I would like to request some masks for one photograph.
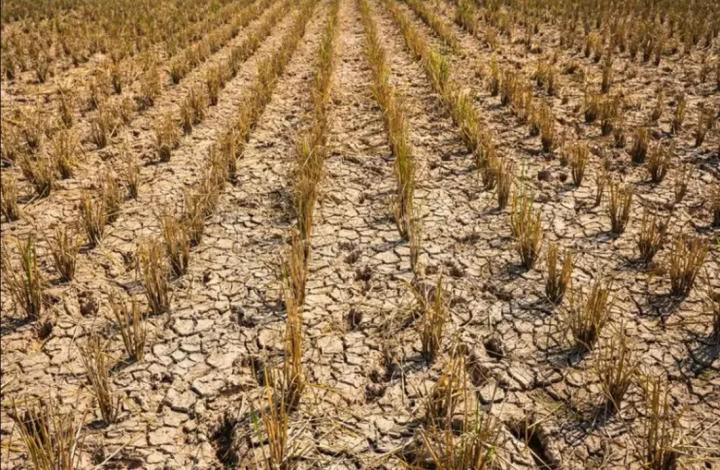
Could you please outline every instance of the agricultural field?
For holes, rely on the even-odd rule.
[[[79,0],[7,0],[2,2],[1,154],[0,467],[10,469],[404,468],[455,469],[720,469],[720,3],[708,0]]]

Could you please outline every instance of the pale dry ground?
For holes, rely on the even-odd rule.
[[[421,218],[423,271],[427,283],[443,272],[452,314],[439,360],[429,366],[421,357],[417,329],[407,313],[411,304],[409,246],[398,236],[389,206],[396,183],[381,111],[371,92],[372,75],[363,50],[365,35],[355,0],[341,0],[330,105],[328,153],[316,215],[306,303],[303,309],[304,363],[310,384],[289,425],[298,466],[309,468],[399,468],[414,452],[413,440],[423,422],[423,400],[446,365],[454,341],[467,344],[472,389],[483,408],[503,421],[497,461],[509,468],[637,467],[636,443],[640,432],[640,388],[633,385],[620,413],[606,419],[598,413],[600,398],[592,368],[598,351],[579,357],[561,331],[565,307],[554,307],[544,299],[544,266],[522,270],[510,233],[507,210],[497,211],[494,193],[483,191],[476,168],[455,124],[381,1],[369,2],[391,69],[391,81],[404,101],[417,167],[416,208]],[[84,410],[87,434],[84,467],[114,454],[111,468],[219,468],[225,465],[256,467],[259,454],[252,419],[262,392],[257,371],[281,363],[285,317],[276,274],[292,225],[290,169],[294,158],[294,138],[309,125],[313,64],[330,8],[326,0],[317,4],[306,31],[238,161],[237,179],[226,186],[199,246],[193,249],[189,272],[174,282],[171,313],[148,318],[149,337],[144,361],[127,365],[106,302],[112,291],[142,295],[131,260],[138,239],[159,233],[159,213],[178,210],[183,192],[199,180],[209,147],[229,124],[260,61],[274,52],[298,10],[292,7],[221,92],[219,102],[182,142],[168,163],[151,163],[152,120],[177,106],[187,90],[263,20],[261,15],[175,87],[167,84],[156,106],[134,118],[124,131],[142,164],[140,199],[126,201],[99,247],[80,253],[76,279],[51,286],[53,327],[50,337],[41,340],[2,291],[2,465],[20,469],[28,466],[7,411],[13,397],[56,395],[67,409]],[[556,155],[543,154],[538,139],[488,92],[476,66],[486,66],[494,54],[500,64],[531,74],[539,56],[558,54],[560,64],[576,61],[599,88],[600,66],[577,51],[559,48],[557,31],[544,24],[535,40],[543,50],[532,52],[502,36],[496,53],[452,23],[455,7],[445,0],[434,4],[460,40],[460,50],[452,51],[405,5],[401,9],[433,45],[447,54],[453,78],[474,94],[474,105],[494,134],[500,155],[521,168],[541,210],[546,239],[576,252],[575,286],[584,290],[599,273],[613,280],[612,320],[599,341],[601,347],[622,321],[643,367],[670,378],[674,403],[682,408],[689,449],[688,468],[717,468],[720,457],[720,363],[718,347],[711,344],[705,295],[708,279],[713,289],[720,289],[719,230],[710,226],[706,195],[720,184],[717,127],[699,148],[693,146],[692,131],[698,102],[720,108],[720,95],[711,83],[698,82],[699,58],[666,57],[659,68],[617,57],[615,84],[631,105],[626,116],[627,127],[636,126],[653,107],[656,86],[685,91],[689,110],[684,131],[671,138],[667,132],[673,107],[671,92],[653,139],[674,142],[677,158],[692,167],[691,186],[682,204],[669,208],[676,163],[660,186],[649,184],[645,170],[630,164],[630,155],[582,119],[583,82],[574,74],[560,74],[560,97],[550,98],[558,127],[568,140],[587,139],[592,153],[584,184],[576,190]],[[670,298],[668,277],[636,263],[642,206],[671,217],[671,233],[692,233],[713,241],[699,286],[682,302]],[[32,233],[48,235],[54,226],[74,220],[81,191],[95,186],[98,165],[116,168],[122,137],[98,152],[89,146],[76,176],[61,183],[48,197],[24,205],[22,220],[2,224],[3,242]],[[106,427],[99,425],[77,347],[92,330],[111,336],[112,380],[123,404],[120,422]],[[611,237],[605,207],[591,207],[601,155],[610,160],[613,174],[636,187],[631,223],[623,235]],[[383,345],[390,345],[400,363],[389,374],[381,362]],[[43,238],[38,241],[43,270],[51,280],[56,279]],[[667,256],[667,248],[655,257],[660,266]],[[523,427],[536,423],[528,440]],[[717,37],[710,52],[718,56]]]

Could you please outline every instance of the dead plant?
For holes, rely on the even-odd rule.
[[[709,243],[703,238],[684,235],[679,235],[674,241],[672,248],[669,255],[667,266],[667,271],[670,277],[672,295],[677,296],[686,297],[692,289],[696,278],[709,251]]]
[[[556,305],[560,304],[571,282],[571,276],[573,268],[573,257],[571,251],[565,251],[562,257],[562,266],[559,272],[557,267],[559,256],[557,244],[551,243],[548,247],[546,255],[547,269],[547,275],[545,285],[545,293],[550,302]]]
[[[120,213],[120,208],[123,200],[120,188],[114,175],[107,170],[101,177],[100,188],[100,196],[101,204],[105,211],[105,220],[109,223],[115,222]]]
[[[20,210],[18,204],[18,192],[16,180],[11,174],[4,174],[0,180],[0,210],[2,214],[6,219],[9,222],[19,219],[20,215]]]
[[[151,312],[156,315],[168,312],[170,308],[170,292],[169,275],[165,257],[165,248],[160,242],[154,239],[147,239],[139,244],[137,251],[136,259],[141,277],[141,281],[145,289],[145,293]]]
[[[190,247],[190,239],[185,225],[175,217],[171,215],[166,215],[161,218],[161,227],[167,255],[169,259],[171,268],[174,275],[178,277],[184,275],[189,265]]]
[[[497,187],[496,191],[498,206],[500,210],[504,209],[507,205],[509,199],[514,173],[513,163],[511,161],[501,162],[497,162],[495,173],[497,183]]]
[[[566,328],[571,334],[574,340],[575,346],[578,351],[590,351],[598,338],[600,333],[610,317],[610,310],[608,302],[610,286],[601,279],[597,278],[585,300],[581,301],[577,298],[577,294],[571,295]]]
[[[647,128],[641,127],[636,130],[632,148],[630,152],[632,159],[633,163],[637,164],[641,164],[645,161],[647,154],[649,138],[649,132]]]
[[[115,396],[109,374],[110,370],[109,359],[105,350],[106,344],[99,336],[91,335],[88,339],[85,345],[80,347],[80,356],[82,361],[95,398],[103,420],[107,424],[111,424],[117,421],[118,416],[120,409],[120,400]]]
[[[48,240],[48,245],[53,258],[56,270],[64,281],[71,281],[74,277],[76,265],[76,260],[81,246],[81,242],[78,236],[70,229],[66,226],[56,228],[54,239]]]
[[[686,165],[682,165],[679,170],[676,174],[673,183],[674,203],[679,204],[683,199],[687,193],[688,186],[690,179],[690,168]]]
[[[51,190],[55,184],[56,176],[56,169],[54,164],[50,158],[46,156],[39,156],[34,159],[25,155],[19,162],[23,174],[32,185],[37,196],[41,198],[46,197],[50,194]]]
[[[644,395],[643,433],[640,448],[642,453],[641,457],[647,469],[664,470],[676,468],[678,459],[680,455],[680,447],[683,433],[680,421],[680,412],[676,411],[670,395],[669,385],[661,377],[647,375],[642,384]]]
[[[134,362],[142,360],[144,356],[144,349],[146,341],[147,332],[144,318],[140,311],[139,304],[135,299],[131,299],[130,306],[113,296],[111,296],[109,302],[123,341],[124,348],[130,360]]]
[[[180,140],[179,132],[175,123],[170,114],[166,114],[163,118],[160,119],[155,128],[155,147],[158,157],[161,162],[168,162],[171,156],[171,152],[178,147]]]
[[[2,276],[16,309],[22,310],[28,320],[35,320],[39,319],[45,304],[44,291],[46,284],[39,267],[34,239],[31,235],[23,242],[18,241],[17,246],[20,256],[20,262],[18,267],[11,261],[7,246],[2,246]]]
[[[658,216],[652,216],[646,211],[643,216],[641,224],[641,229],[638,235],[637,242],[638,250],[640,254],[640,259],[647,264],[651,262],[657,252],[663,247],[665,240],[668,227],[668,220],[663,221]]]
[[[92,248],[101,242],[107,220],[107,212],[104,206],[102,198],[98,200],[95,199],[87,192],[82,195],[79,208],[80,212],[80,222],[86,234],[88,242]]]
[[[623,233],[629,221],[631,213],[631,207],[633,195],[633,190],[631,186],[627,186],[614,182],[609,182],[610,196],[607,208],[611,223],[611,233],[618,235]]]
[[[576,187],[580,187],[584,178],[585,171],[589,157],[589,152],[587,144],[577,144],[571,148],[570,166],[571,168],[573,182]]]
[[[682,128],[683,123],[685,118],[686,110],[686,99],[684,94],[680,94],[677,99],[677,105],[673,117],[671,125],[671,130],[673,134],[679,133]]]
[[[441,273],[438,277],[437,281],[433,289],[428,292],[423,292],[420,287],[413,287],[414,295],[419,309],[422,313],[421,321],[419,326],[423,357],[430,363],[436,358],[442,344],[443,334],[449,315],[447,308],[443,283]]]
[[[633,381],[638,369],[636,357],[632,350],[624,327],[620,327],[617,332],[610,340],[606,347],[601,349],[594,369],[600,385],[606,404],[611,407],[614,412],[619,412],[623,398]]]
[[[666,175],[672,159],[672,149],[669,149],[659,143],[651,149],[646,164],[647,170],[653,183],[658,183],[662,181]]]
[[[515,241],[515,247],[519,254],[523,265],[527,269],[532,269],[539,255],[543,238],[543,233],[541,221],[541,212],[533,210],[533,201],[530,195],[523,191],[513,196],[512,207],[510,217],[511,230]]]

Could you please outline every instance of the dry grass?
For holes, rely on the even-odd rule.
[[[671,132],[674,134],[678,134],[682,128],[683,123],[685,118],[686,110],[686,99],[684,94],[680,94],[677,99],[677,104],[673,116],[671,124]]]
[[[643,216],[641,223],[641,229],[637,238],[637,245],[641,260],[645,263],[650,263],[656,254],[663,246],[665,241],[668,225],[668,220],[662,220],[657,216],[652,216],[646,211]]]
[[[545,285],[545,294],[549,301],[556,305],[561,303],[565,293],[570,286],[573,267],[573,257],[571,252],[565,251],[562,257],[562,267],[558,271],[558,265],[559,253],[557,244],[551,243],[548,247],[546,257],[547,273]]]
[[[671,164],[672,156],[672,150],[661,144],[653,146],[647,158],[646,165],[647,170],[653,183],[660,183],[665,177]]]
[[[610,286],[601,279],[597,279],[593,284],[589,293],[583,301],[579,300],[576,294],[571,295],[566,327],[573,337],[575,348],[579,351],[590,351],[598,338],[600,333],[608,321],[610,316],[610,310],[608,301],[610,289]]]
[[[130,360],[134,362],[139,361],[143,359],[147,333],[145,322],[138,303],[135,299],[131,299],[130,306],[113,296],[111,296],[109,302],[118,328],[120,332],[125,350]]]
[[[501,210],[507,207],[514,175],[514,169],[512,161],[501,162],[497,162],[495,172],[497,184],[496,193],[498,208]]]
[[[0,180],[0,212],[8,222],[18,220],[20,216],[20,209],[18,205],[18,192],[16,180],[11,174],[4,174]]]
[[[642,384],[644,395],[644,407],[642,421],[642,438],[640,442],[641,458],[646,468],[656,470],[665,470],[677,468],[683,434],[680,421],[680,414],[676,409],[671,397],[668,384],[661,377],[647,375]]]
[[[631,213],[631,207],[633,196],[633,190],[631,186],[627,186],[614,182],[609,182],[610,196],[607,207],[608,212],[611,222],[611,232],[616,235],[623,233],[629,221]]]
[[[619,412],[622,401],[636,375],[638,367],[637,359],[631,348],[625,329],[621,327],[610,340],[606,346],[600,350],[594,370],[607,405],[615,412]]]
[[[70,129],[74,123],[74,98],[72,92],[69,88],[66,88],[62,87],[58,87],[58,113],[60,116],[60,120],[66,129]]]
[[[430,428],[447,428],[452,424],[452,420],[456,413],[458,407],[462,402],[467,389],[467,382],[465,366],[465,361],[463,355],[454,353],[451,356],[448,364],[443,368],[443,372],[438,379],[425,401],[425,423]]]
[[[518,252],[520,256],[522,264],[526,269],[532,269],[540,253],[543,237],[543,231],[541,221],[541,214],[540,210],[534,210],[532,196],[523,191],[513,196],[512,207],[510,215],[510,219],[511,231],[515,240],[515,248]]]
[[[702,266],[709,251],[709,243],[704,238],[681,235],[675,239],[670,251],[669,257],[667,263],[667,271],[670,277],[672,295],[685,297],[690,293]]]
[[[91,335],[84,346],[79,347],[81,359],[87,376],[91,386],[93,395],[96,401],[103,420],[107,424],[111,424],[117,421],[118,415],[120,408],[120,402],[114,393],[109,373],[110,367],[109,362],[109,358],[105,351],[106,345],[104,341],[99,337],[95,335]]]
[[[105,218],[108,223],[114,222],[118,217],[120,213],[120,209],[123,199],[120,187],[114,175],[108,171],[107,171],[101,175],[100,190],[100,199],[105,212]]]
[[[571,169],[573,182],[576,187],[580,187],[584,178],[585,171],[589,157],[589,150],[586,144],[576,144],[571,149],[571,154],[569,162]]]
[[[77,165],[77,155],[81,149],[78,138],[73,130],[60,130],[54,137],[51,144],[50,153],[50,157],[54,162],[58,173],[61,179],[71,178]]]
[[[24,156],[18,161],[23,174],[33,187],[37,196],[41,198],[49,195],[56,181],[56,169],[53,161],[48,156],[40,156],[34,159],[28,156]]]
[[[178,277],[184,275],[189,265],[190,249],[190,239],[187,228],[182,222],[172,215],[164,215],[161,219],[161,230],[167,254],[173,274]]]
[[[270,386],[266,386],[264,392],[266,403],[261,412],[261,418],[264,426],[268,444],[268,452],[265,456],[265,464],[267,468],[278,469],[282,469],[287,468],[287,462],[290,451],[288,443],[289,438],[288,433],[288,427],[289,421],[288,410],[283,396],[276,397],[273,390]]]
[[[602,201],[605,191],[607,185],[609,180],[609,176],[607,171],[604,167],[597,172],[595,181],[596,185],[594,203],[594,207],[599,207]]]
[[[79,208],[80,214],[80,222],[86,234],[87,240],[91,248],[97,245],[101,242],[104,232],[105,226],[107,222],[107,213],[102,198],[99,200],[94,199],[90,194],[86,192],[82,196]]]
[[[636,129],[632,148],[630,152],[632,159],[633,163],[637,164],[641,164],[645,161],[647,154],[649,138],[649,132],[647,128],[642,127],[637,129]]]
[[[56,228],[54,238],[48,240],[48,246],[54,261],[55,267],[62,280],[67,281],[71,281],[74,277],[76,266],[76,261],[81,245],[81,240],[74,232],[66,226]]]
[[[28,459],[36,470],[74,470],[80,468],[80,450],[84,441],[83,426],[83,419],[76,419],[78,412],[64,413],[60,411],[58,403],[52,400],[45,402],[36,402],[27,406],[22,412],[15,401],[12,405],[12,411],[7,412],[14,422],[19,432],[20,441],[27,454]]]
[[[125,184],[127,188],[129,197],[133,199],[137,199],[139,194],[140,178],[140,171],[137,156],[127,148],[123,149],[122,159],[125,167],[123,176]]]
[[[283,365],[281,390],[282,394],[282,401],[288,412],[292,412],[298,406],[306,385],[306,381],[302,363],[302,319],[299,306],[295,296],[293,281],[285,272],[281,281],[283,285],[283,294],[286,313],[286,325],[284,347],[285,352]]]
[[[168,312],[170,308],[170,290],[168,269],[165,258],[165,247],[159,242],[153,239],[149,239],[144,241],[138,246],[136,258],[142,283],[145,289],[145,294],[152,314],[160,314]]]
[[[179,146],[180,138],[178,129],[171,115],[169,113],[160,119],[155,128],[155,147],[158,157],[161,162],[167,162],[170,160],[172,151]]]
[[[44,307],[44,289],[46,284],[39,267],[34,238],[28,237],[24,243],[18,241],[17,246],[20,256],[19,267],[11,261],[7,246],[2,246],[2,276],[8,292],[14,303],[16,309],[22,310],[28,320],[35,320],[39,319]]]
[[[674,203],[679,204],[683,199],[687,193],[689,183],[690,179],[690,168],[686,165],[682,165],[676,174],[673,181],[673,185]]]
[[[413,291],[415,299],[417,303],[417,307],[421,313],[421,320],[419,325],[419,329],[422,348],[422,353],[427,362],[431,363],[437,356],[442,344],[444,328],[449,317],[442,278],[442,274],[440,274],[434,288],[425,293],[420,286],[413,286]]]
[[[603,62],[602,71],[601,89],[601,93],[608,93],[612,84],[613,74],[613,63],[612,58],[608,56]]]

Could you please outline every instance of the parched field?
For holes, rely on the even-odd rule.
[[[709,0],[580,0],[119,0],[8,0],[2,4],[2,195],[2,244],[0,466],[10,469],[161,468],[434,468],[441,469],[720,468],[720,3]]]

